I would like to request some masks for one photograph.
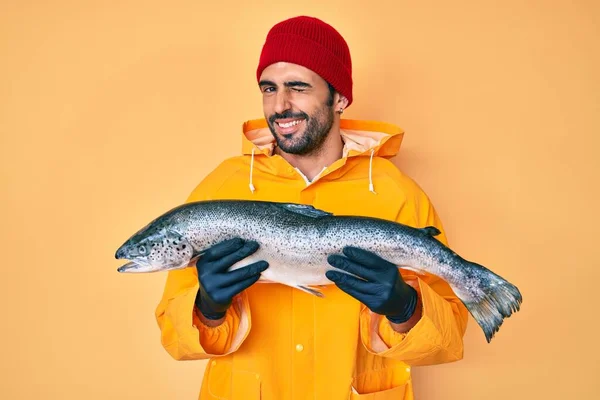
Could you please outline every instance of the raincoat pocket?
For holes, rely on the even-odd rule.
[[[260,399],[261,395],[260,391],[261,383],[259,375],[250,371],[238,370],[232,370],[231,363],[218,361],[211,365],[207,375],[207,399],[214,399],[241,400],[241,399],[256,400]]]
[[[353,389],[349,400],[401,400],[405,398],[406,390],[406,384],[386,390],[380,391],[364,394],[359,394]]]
[[[366,371],[356,376],[353,380],[352,388],[350,400],[401,400],[405,398],[410,378],[410,369],[404,365],[400,365],[381,369]]]

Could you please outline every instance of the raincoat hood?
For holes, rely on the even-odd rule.
[[[330,167],[325,167],[312,181],[319,179],[326,170],[334,171],[345,165],[347,160],[354,157],[365,155],[369,156],[369,191],[375,193],[373,178],[373,157],[390,158],[396,155],[400,147],[404,132],[398,127],[394,125],[380,122],[342,119],[340,123],[340,133],[344,142],[342,158],[336,161]],[[268,157],[272,155],[276,143],[264,118],[256,120],[247,121],[243,126],[242,151],[244,155],[251,155],[248,189],[254,194],[255,189],[253,178],[255,155],[260,154]],[[297,167],[295,171],[303,177],[307,185],[312,184]]]
[[[398,152],[402,142],[404,131],[395,125],[381,122],[344,119],[340,119],[340,132],[345,144],[343,154],[343,158],[364,155],[388,158],[394,157]],[[243,155],[252,155],[253,149],[255,153],[261,152],[266,155],[271,155],[275,145],[275,141],[264,118],[246,121],[243,125],[242,149]]]

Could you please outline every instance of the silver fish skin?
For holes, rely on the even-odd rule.
[[[260,247],[255,253],[233,266],[231,271],[259,260],[266,260],[270,266],[261,275],[260,280],[288,285],[315,295],[322,295],[314,286],[334,284],[325,275],[326,271],[336,269],[326,262],[329,254],[341,254],[345,246],[356,246],[372,252],[402,268],[438,276],[448,283],[482,329],[489,343],[505,319],[520,309],[522,297],[517,287],[483,266],[466,260],[435,238],[440,232],[434,227],[416,228],[395,222],[371,217],[335,215],[307,205],[247,200],[215,200],[183,204],[161,215],[136,233],[117,250],[115,257],[132,261],[117,270],[124,273],[138,273],[164,271],[185,268],[191,265],[205,250],[221,241],[237,237],[258,242]]]

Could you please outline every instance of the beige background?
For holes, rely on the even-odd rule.
[[[417,399],[598,399],[598,291],[600,260],[597,243],[600,124],[600,4],[596,1],[353,1],[256,2],[251,6],[245,2],[51,1],[3,1],[0,6],[0,241],[2,248],[0,395],[1,399],[196,399],[204,362],[174,362],[161,347],[153,313],[163,287],[166,274],[118,275],[114,251],[127,237],[155,216],[182,202],[195,185],[222,159],[239,153],[241,125],[245,120],[262,117],[261,99],[254,77],[260,47],[269,28],[281,19],[301,14],[315,15],[333,24],[349,42],[354,62],[355,100],[345,117],[393,122],[406,130],[404,145],[395,162],[426,189],[442,217],[452,246],[460,253],[487,266],[519,286],[525,298],[522,311],[507,320],[491,345],[471,318],[464,359],[460,363],[415,369]]]

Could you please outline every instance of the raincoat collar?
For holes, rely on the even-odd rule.
[[[359,156],[369,156],[369,183],[368,190],[376,195],[373,179],[373,156],[390,158],[396,155],[400,147],[404,132],[398,127],[391,124],[379,122],[342,119],[340,123],[340,131],[344,144],[342,158],[325,168],[311,181],[297,168],[293,168],[306,182],[307,187],[318,180],[337,171],[346,164],[348,159]],[[284,160],[279,156],[273,156],[273,150],[275,146],[275,141],[268,127],[265,118],[245,122],[243,126],[242,145],[242,151],[244,155],[250,155],[249,190],[254,193],[256,189],[253,178],[255,156],[260,155],[270,159]]]
[[[390,158],[396,155],[400,148],[404,134],[403,130],[397,126],[383,122],[341,119],[340,124],[340,132],[344,141],[343,159],[364,155],[374,155],[379,157]],[[246,121],[243,125],[242,150],[243,155],[260,154],[271,156],[275,145],[274,139],[268,127],[265,118]]]

